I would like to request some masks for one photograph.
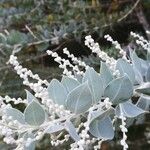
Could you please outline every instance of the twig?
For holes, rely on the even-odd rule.
[[[22,64],[25,62],[29,62],[29,61],[38,59],[48,55],[47,53],[43,53],[45,54],[37,55],[39,56],[29,58],[19,63]],[[53,51],[57,51],[59,49],[65,44],[67,43],[65,42],[63,42],[63,43],[59,45],[59,46],[54,49],[53,50]],[[9,65],[7,66],[2,67],[1,66],[0,71],[11,68],[11,66]],[[40,42],[39,40],[38,43]],[[42,42],[42,41],[41,40],[41,42]],[[32,42],[32,44],[33,44],[33,43]],[[31,45],[31,44],[30,43],[30,45]]]
[[[25,25],[25,27],[36,40],[37,38],[30,28],[27,26],[29,25]]]
[[[139,4],[140,0],[137,0],[135,4],[133,6],[128,12],[128,13],[123,16],[122,18],[118,19],[117,23],[118,22],[120,22],[129,16],[134,10],[137,6]]]

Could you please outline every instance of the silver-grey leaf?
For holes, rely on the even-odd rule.
[[[150,82],[145,82],[147,83],[144,83],[137,88],[136,89],[137,92],[142,93],[148,95],[150,95]]]
[[[49,125],[44,131],[44,133],[50,133],[48,134],[54,133],[60,131],[64,129],[64,126],[60,124],[51,124],[53,125]]]
[[[88,85],[89,85],[93,98],[93,104],[98,102],[100,101],[103,94],[104,90],[103,82],[99,74],[92,68],[88,68],[85,73],[83,79],[82,83],[83,82],[84,82],[88,81]]]
[[[146,81],[149,82],[150,82],[150,65],[148,69],[147,68],[146,77]]]
[[[77,114],[83,113],[84,112],[88,110],[92,104],[92,95],[91,93],[87,82],[86,82],[82,84],[77,87],[69,93],[67,98],[66,103],[67,109],[68,109],[73,112]]]
[[[91,123],[94,119],[99,118],[99,120],[100,120],[109,116],[112,114],[114,114],[114,112],[115,112],[113,108],[111,107],[110,109],[103,111],[105,110],[99,110],[93,111],[91,114],[90,121]]]
[[[48,92],[50,100],[51,98],[54,102],[55,103],[61,105],[65,105],[65,103],[67,96],[67,91],[62,84],[62,82],[61,84],[58,80],[54,79],[50,82],[50,83],[48,87]]]
[[[33,100],[37,101],[37,100],[28,90],[24,90],[26,91],[27,99],[28,103],[32,102]]]
[[[5,111],[7,116],[11,116],[13,120],[17,120],[19,123],[24,124],[25,124],[25,119],[24,114],[20,111],[14,108],[9,108],[11,107],[5,109]]]
[[[68,92],[70,92],[75,88],[80,85],[80,82],[79,81],[69,77],[65,76],[63,76],[62,79],[61,83],[62,83],[65,88],[66,88]]]
[[[137,104],[136,102],[137,107],[138,107],[146,111],[150,111],[150,96],[142,95],[141,94],[140,99],[139,97]]]
[[[109,84],[106,88],[104,94],[105,96],[110,98],[110,102],[111,100],[113,104],[116,104],[124,102],[130,99],[133,93],[133,86],[130,80],[126,74],[125,76],[115,79],[109,83]]]
[[[107,65],[103,62],[101,60],[100,74],[101,77],[103,82],[104,87],[106,87],[107,86],[109,82],[113,80],[113,76],[110,70]]]
[[[45,118],[45,112],[41,105],[38,103],[34,101],[32,101],[26,108],[24,112],[25,117],[25,121],[30,125],[35,126],[40,126],[43,122],[44,124]]]
[[[127,102],[119,104],[119,106],[117,106],[116,110],[116,114],[119,118],[120,117],[122,112],[123,116],[131,118],[135,117],[141,114],[145,113],[145,111],[135,105],[130,102]]]
[[[126,74],[127,74],[129,78],[132,82],[134,85],[135,80],[135,76],[134,71],[130,63],[129,63],[123,59],[118,59],[116,66],[116,69],[118,69],[121,75],[122,76]]]
[[[80,140],[80,138],[76,131],[75,127],[74,126],[70,120],[67,120],[65,123],[65,128],[68,132],[69,134],[76,142]]]
[[[107,118],[100,119],[98,118],[93,120],[90,124],[89,128],[90,128],[89,132],[94,136],[98,138],[101,138],[106,140],[109,139],[113,139],[114,135],[114,132],[112,123],[110,117],[105,117]]]

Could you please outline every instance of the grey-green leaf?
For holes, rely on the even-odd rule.
[[[148,95],[150,95],[150,82],[146,82],[148,83],[143,83],[141,86],[136,89],[137,92],[142,93]]]
[[[135,51],[131,53],[131,57],[133,66],[135,66],[141,74],[142,74],[144,70],[143,70],[141,62],[141,60],[137,55],[135,52]]]
[[[150,58],[150,52],[148,50],[147,52],[147,59],[149,62]]]
[[[146,73],[146,81],[149,82],[150,82],[150,66],[149,66]]]
[[[146,111],[150,111],[150,96],[142,95],[141,94],[140,99],[139,97],[137,104],[136,102],[136,106]]]
[[[99,74],[92,68],[88,68],[85,73],[84,77],[83,78],[83,82],[89,81],[88,82],[88,84],[90,88],[93,98],[93,104],[96,103],[101,100],[102,94],[103,96],[104,89],[103,82]]]
[[[78,82],[81,83],[82,83],[82,79],[84,77],[80,74],[76,74],[78,73],[74,72],[74,75]]]
[[[53,100],[55,104],[56,103],[60,105],[65,105],[65,103],[67,96],[67,91],[62,84],[62,82],[61,84],[58,80],[54,79],[50,82],[50,83],[48,87],[48,90],[49,98]]]
[[[74,126],[70,120],[67,120],[65,123],[65,127],[68,132],[70,135],[76,142],[80,140],[80,138],[76,131],[75,127]]]
[[[89,125],[90,129],[89,132],[94,136],[98,138],[101,138],[106,140],[109,139],[113,139],[114,135],[114,132],[112,123],[110,117],[105,117],[107,118],[99,119],[100,118],[95,119],[91,122],[90,127]]]
[[[11,116],[13,120],[17,120],[19,123],[24,124],[25,124],[25,119],[24,114],[20,111],[14,108],[9,108],[11,107],[7,108],[6,109],[6,115]]]
[[[72,78],[65,76],[63,76],[62,79],[61,83],[62,83],[65,88],[66,88],[67,92],[70,92],[75,88],[80,85],[79,81],[76,80]]]
[[[143,66],[142,68],[142,63],[140,58],[139,58],[135,52],[135,51],[130,54],[133,66],[133,67],[135,74],[136,82],[137,80],[139,84],[140,83],[144,80],[142,78],[145,73]]]
[[[25,117],[25,121],[30,125],[35,126],[40,126],[43,122],[44,124],[45,118],[45,112],[41,105],[38,103],[34,101],[32,101],[26,108],[24,112]]]
[[[69,110],[77,114],[83,113],[84,112],[88,110],[92,104],[92,95],[89,88],[87,81],[86,83],[84,83],[80,85],[73,90],[69,93],[67,98],[66,105]]]
[[[29,146],[24,145],[26,146],[24,146],[24,150],[35,150],[36,145],[36,141],[32,141],[34,142],[31,142]],[[26,139],[29,138],[33,139],[34,137],[33,133],[28,133],[26,132],[23,136],[22,138],[24,138],[24,140],[28,140]]]
[[[132,82],[134,85],[135,80],[135,76],[134,71],[130,63],[129,63],[123,59],[118,59],[116,66],[116,69],[118,69],[121,75],[122,76],[126,74],[127,74],[129,78]]]
[[[133,86],[130,80],[126,74],[125,76],[115,79],[109,83],[109,84],[106,88],[104,94],[105,96],[110,98],[110,102],[111,100],[113,104],[116,104],[124,102],[131,98],[131,97],[133,93]]]
[[[60,124],[55,124],[48,126],[44,131],[45,133],[49,133],[49,134],[53,133],[58,132],[64,129],[64,126]]]
[[[99,118],[99,120],[100,120],[107,117],[112,114],[114,114],[114,112],[115,112],[113,108],[111,107],[110,109],[103,111],[105,110],[99,110],[93,111],[91,114],[90,121],[91,123],[94,119]]]
[[[123,116],[128,117],[130,118],[135,117],[141,114],[145,113],[145,111],[135,105],[130,102],[127,102],[119,104],[119,106],[117,106],[116,110],[116,114],[119,118],[121,115],[122,112],[123,114]]]
[[[7,43],[11,45],[18,44],[23,44],[27,42],[28,40],[27,35],[24,33],[14,30],[12,30],[8,36],[7,39]]]
[[[32,102],[33,100],[37,101],[37,100],[28,90],[24,90],[26,91],[27,99],[28,103]]]
[[[113,76],[110,70],[104,62],[101,62],[100,73],[100,75],[102,79],[104,87],[106,87],[107,86],[109,82],[113,80]]]

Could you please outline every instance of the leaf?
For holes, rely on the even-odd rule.
[[[7,116],[11,116],[13,120],[17,120],[19,123],[24,124],[25,124],[25,119],[24,114],[20,111],[14,108],[12,108],[8,107],[7,109],[6,107],[6,114]]]
[[[148,95],[150,95],[150,82],[146,82],[148,83],[144,83],[136,89],[137,92],[142,93]]]
[[[54,124],[49,126],[43,131],[46,133],[50,133],[48,134],[54,133],[60,131],[64,129],[64,126],[60,124]]]
[[[73,90],[69,93],[66,101],[67,108],[71,111],[77,114],[83,113],[83,112],[87,111],[90,107],[92,103],[92,96],[87,82],[85,83],[84,83],[80,85]]]
[[[106,140],[109,139],[113,139],[114,135],[114,132],[112,123],[110,117],[105,117],[107,118],[100,119],[98,118],[93,120],[90,124],[89,129],[90,127],[89,131],[92,135],[98,138],[101,138]]]
[[[110,98],[110,102],[111,100],[113,104],[116,104],[124,102],[131,98],[131,97],[133,93],[133,86],[130,80],[126,74],[125,76],[115,79],[109,83],[109,84],[106,88],[104,94],[105,96]]]
[[[76,74],[78,73],[74,72],[74,75],[78,82],[81,83],[82,83],[82,79],[84,77],[80,74]]]
[[[92,68],[88,68],[85,73],[85,74],[83,78],[83,82],[89,81],[88,82],[88,84],[90,88],[93,98],[93,104],[98,102],[99,101],[100,101],[104,91],[103,82],[101,78],[97,72]]]
[[[25,117],[25,121],[30,125],[35,126],[40,126],[45,120],[45,112],[41,105],[38,103],[34,101],[32,101],[26,108],[24,112]]]
[[[122,76],[126,74],[127,74],[132,83],[134,84],[135,80],[135,76],[134,71],[131,65],[126,61],[122,59],[118,59],[116,66],[116,69],[118,69],[121,75]]]
[[[146,112],[130,102],[126,102],[124,103],[119,104],[119,106],[117,106],[116,110],[116,114],[119,118],[121,115],[122,112],[123,114],[123,116],[128,117],[130,118],[135,117],[141,114],[145,113]]]
[[[65,105],[65,103],[67,96],[67,91],[62,84],[62,82],[61,84],[58,80],[54,79],[50,82],[50,83],[48,87],[48,90],[49,98],[53,100],[55,104],[56,103],[60,105]]]
[[[27,99],[28,103],[32,102],[33,100],[37,101],[37,100],[28,90],[24,90],[26,91]]]
[[[142,68],[143,68],[143,76],[144,76],[148,69],[150,64],[149,65],[150,62],[146,60],[142,59],[140,59]]]
[[[35,45],[36,49],[41,52],[45,50],[49,47],[49,43],[45,42],[43,43],[42,43]]]
[[[28,40],[27,35],[18,31],[12,30],[8,36],[7,39],[7,43],[11,45],[18,44],[23,44],[27,42]]]
[[[142,75],[138,70],[138,69],[133,66],[134,71],[135,75],[135,82],[136,80],[135,84],[141,84],[143,82],[143,78]]]
[[[143,82],[143,78],[145,75],[147,68],[146,70],[147,66],[147,62],[138,57],[136,53],[134,52],[136,51],[132,52],[130,56],[131,56],[131,60],[132,60],[133,67],[135,74],[136,81],[138,81],[138,83],[142,83]]]
[[[137,55],[135,52],[135,51],[131,53],[131,58],[133,66],[135,66],[136,69],[142,74],[144,70],[143,70],[141,62],[141,60]]]
[[[146,81],[149,82],[150,82],[150,65],[148,69],[147,68],[146,77]]]
[[[67,120],[65,123],[65,127],[68,132],[70,135],[76,142],[80,140],[80,138],[76,131],[75,127],[74,126],[70,120]]]
[[[24,146],[24,150],[35,150],[36,145],[36,141],[32,141],[34,142],[31,142],[29,146]],[[33,139],[34,137],[33,133],[25,133],[23,136],[23,137],[25,140],[26,142],[27,138],[29,138]]]
[[[137,104],[136,102],[136,106],[146,111],[150,111],[150,96],[142,95],[141,94],[140,99],[139,97]]]
[[[150,58],[150,51],[147,51],[147,59],[149,62]]]
[[[64,75],[61,82],[68,92],[70,92],[75,88],[81,84],[76,80],[72,78],[65,76]]]
[[[137,103],[136,104],[137,107],[145,111],[150,111],[150,97],[149,96],[141,95],[140,98],[139,98]],[[130,119],[130,122],[132,122],[132,124],[130,123],[129,125],[132,125],[134,121],[135,121],[135,123],[136,125],[143,124],[145,120],[145,118],[146,118],[144,113],[141,114],[134,118],[130,118],[127,119],[126,123],[128,120],[129,119]]]
[[[113,76],[111,72],[107,66],[104,62],[101,62],[100,73],[101,78],[103,82],[104,87],[106,87],[107,86],[109,82],[113,80]]]
[[[99,110],[93,111],[91,114],[90,121],[91,123],[94,119],[99,118],[99,120],[105,118],[114,113],[114,109],[112,108],[109,109],[105,111],[103,110]]]

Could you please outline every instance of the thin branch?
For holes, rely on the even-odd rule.
[[[25,27],[36,40],[37,38],[30,28],[27,26],[29,25],[25,25]]]
[[[127,13],[122,17],[120,19],[119,18],[117,22],[120,22],[129,16],[134,10],[137,6],[139,4],[140,0],[137,0],[135,4],[133,6],[128,12],[129,13]]]

